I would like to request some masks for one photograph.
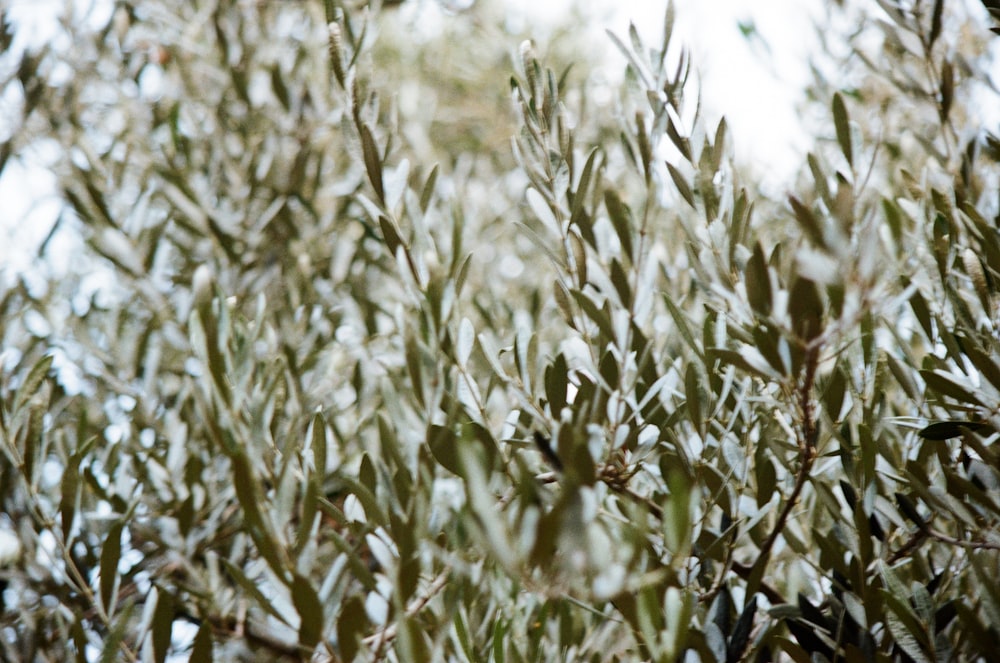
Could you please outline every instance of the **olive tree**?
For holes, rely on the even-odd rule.
[[[634,27],[608,35],[626,75],[607,104],[574,29],[554,33],[551,45],[503,31],[500,14],[485,1],[425,34],[409,10],[345,2],[154,1],[66,14],[59,38],[41,49],[6,53],[3,87],[19,99],[12,130],[0,148],[0,167],[37,145],[49,145],[64,210],[51,235],[80,238],[70,253],[43,242],[37,273],[3,273],[0,385],[0,651],[11,660],[448,660],[491,661],[987,660],[1000,636],[1000,368],[998,138],[980,123],[978,105],[997,100],[988,75],[990,26],[982,9],[944,0],[830,5],[829,23],[853,26],[827,38],[827,58],[801,103],[817,121],[815,142],[785,196],[760,188],[753,163],[737,163],[727,121],[706,118],[696,93],[695,64],[674,33],[674,7],[666,6],[661,41],[649,45]],[[16,35],[4,22],[5,49]]]

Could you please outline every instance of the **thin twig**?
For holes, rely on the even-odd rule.
[[[802,421],[797,433],[801,459],[794,486],[779,515],[774,527],[761,547],[759,558],[755,565],[767,566],[774,545],[784,529],[792,511],[809,477],[811,469],[816,457],[817,433],[811,392],[814,384],[819,352],[819,344],[813,343],[808,346],[803,380],[798,392]]]
[[[439,592],[445,587],[452,571],[450,566],[442,570],[432,581],[423,595],[410,602],[405,612],[405,616],[413,616],[425,607],[433,598]],[[377,643],[380,649],[396,637],[398,629],[398,620],[377,632],[365,637],[362,641],[367,647]]]

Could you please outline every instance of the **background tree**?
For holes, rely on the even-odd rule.
[[[983,17],[956,2],[894,2],[830,9],[831,18],[854,26],[838,78],[818,76],[807,103],[820,115],[816,145],[787,199],[770,199],[755,186],[753,169],[734,166],[726,121],[708,126],[689,90],[691,61],[673,36],[673,10],[667,8],[661,44],[645,45],[635,29],[613,38],[627,67],[615,106],[600,106],[570,33],[546,66],[526,40],[509,75],[512,43],[486,5],[446,23],[434,39],[419,40],[404,19],[338,3],[119,2],[107,17],[67,15],[62,40],[18,56],[4,87],[21,96],[20,127],[0,147],[1,164],[38,144],[58,145],[56,172],[67,209],[59,224],[85,242],[51,277],[4,275],[0,490],[8,552],[0,563],[3,657],[17,660],[79,659],[316,660],[962,660],[988,657],[1000,637],[999,428],[997,139],[976,118],[978,99],[992,98]]]

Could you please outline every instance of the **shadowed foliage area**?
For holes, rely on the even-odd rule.
[[[128,0],[67,7],[57,37],[43,47],[17,50],[15,26],[4,16],[0,84],[6,99],[0,169],[31,154],[47,154],[64,209],[30,273],[0,269],[0,660],[163,661],[988,661],[1000,639],[1000,176],[1000,139],[981,111],[998,103],[988,49],[1000,10],[945,0],[831,4],[817,38],[827,52],[801,105],[817,121],[814,145],[783,195],[765,192],[753,163],[735,164],[728,124],[702,116],[692,62],[666,6],[660,41],[646,44],[635,27],[607,34],[624,77],[610,89],[584,33],[568,22],[541,44],[511,33],[499,5],[484,1],[460,11],[428,2],[371,4],[315,0]]]

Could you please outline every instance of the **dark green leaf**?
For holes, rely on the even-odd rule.
[[[118,582],[118,566],[121,554],[121,542],[123,522],[119,520],[111,525],[102,548],[100,562],[100,590],[102,605],[106,613],[110,616],[114,614],[115,610],[113,603],[115,596],[115,589]]]
[[[749,302],[754,310],[764,316],[770,315],[772,303],[772,295],[771,284],[767,264],[762,245],[758,242],[754,247],[754,251],[747,263],[745,274],[747,294]]]
[[[364,161],[369,180],[373,187],[377,196],[379,202],[384,206],[385,202],[381,156],[372,131],[370,127],[366,124],[361,124],[360,131]]]
[[[200,626],[193,641],[189,663],[213,663],[214,659],[213,652],[213,643],[211,627],[207,621],[203,621]]]
[[[809,278],[797,277],[791,289],[788,305],[794,331],[799,338],[807,342],[817,337],[823,330],[823,302],[816,284]]]
[[[605,194],[605,204],[612,224],[621,244],[623,251],[630,261],[634,261],[633,250],[632,225],[631,214],[627,207],[614,189],[606,189]]]
[[[568,381],[568,367],[564,356],[560,353],[550,365],[545,368],[545,382],[546,396],[548,400],[550,413],[554,418],[558,419],[563,408],[566,404]]]
[[[423,213],[426,214],[435,191],[435,187],[439,171],[439,167],[435,163],[426,181],[421,193],[420,202],[420,208]]]
[[[173,595],[163,588],[158,588],[156,602],[152,622],[152,646],[154,661],[158,663],[163,663],[166,659],[171,643],[172,630],[175,613]]]
[[[308,651],[312,651],[322,636],[324,617],[323,606],[310,579],[298,573],[294,573],[291,590],[293,604],[300,618],[299,634],[299,644]]]
[[[819,247],[825,248],[826,242],[821,224],[809,208],[793,196],[789,196],[789,201],[792,207],[795,217],[811,241]]]
[[[964,431],[977,432],[983,430],[989,430],[989,424],[982,422],[978,422],[954,420],[955,421],[941,421],[933,423],[925,427],[918,432],[919,436],[928,440],[941,441],[963,436]]]
[[[838,92],[833,96],[832,109],[838,144],[849,165],[853,168],[853,158],[851,136],[849,120],[847,110],[842,97]]]
[[[396,250],[401,246],[405,245],[394,222],[382,214],[379,218],[379,222],[385,243],[390,253],[395,256]]]
[[[435,460],[444,468],[457,475],[461,475],[461,465],[458,457],[457,448],[458,440],[454,432],[450,428],[431,424],[427,429],[427,439],[431,452]]]
[[[690,188],[683,175],[670,163],[666,161],[666,166],[671,177],[678,192],[682,197],[691,207],[696,209],[696,205],[694,196]]]
[[[16,416],[23,408],[39,391],[39,387],[47,375],[52,365],[54,355],[46,354],[34,364],[17,391],[12,412]]]
[[[76,515],[79,487],[79,458],[74,457],[69,460],[64,470],[61,482],[61,492],[59,509],[61,520],[61,528],[63,539],[69,545],[69,538]]]
[[[359,651],[361,638],[368,625],[363,599],[356,595],[352,595],[342,606],[336,629],[339,648],[344,661],[353,661]]]

